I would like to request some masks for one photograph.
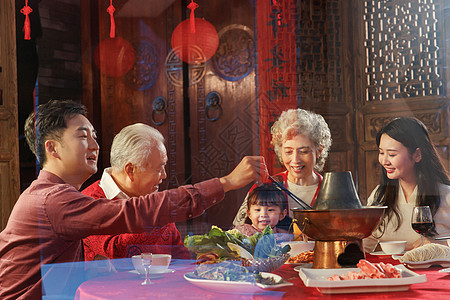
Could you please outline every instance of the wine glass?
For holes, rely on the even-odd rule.
[[[415,231],[421,235],[422,246],[423,244],[424,246],[424,240],[423,235],[429,232],[432,227],[433,223],[433,220],[430,208],[429,206],[417,206],[413,208],[411,223],[412,227]]]
[[[149,270],[151,266],[152,258],[152,253],[141,253],[141,258],[142,264],[144,268],[145,272],[145,278],[144,282],[140,283],[143,285],[149,285],[154,283],[150,281],[149,276]]]

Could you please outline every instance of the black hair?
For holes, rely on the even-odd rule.
[[[416,205],[421,206],[429,206],[434,216],[440,205],[440,197],[438,187],[438,183],[449,185],[450,182],[448,174],[431,140],[426,126],[419,120],[415,118],[405,117],[399,117],[392,120],[377,133],[376,140],[377,146],[379,147],[382,134],[386,134],[406,147],[411,155],[419,148],[421,152],[421,160],[415,164],[416,181],[418,188],[418,196]],[[386,205],[387,209],[385,213],[385,218],[380,226],[381,234],[380,238],[384,233],[387,221],[395,217],[397,221],[397,225],[396,230],[398,230],[402,222],[397,203],[397,197],[399,189],[399,183],[398,179],[389,179],[384,167],[380,165],[382,174],[379,186],[375,193],[374,205]],[[433,228],[425,235],[431,237],[436,235],[435,225],[433,222]]]
[[[67,120],[69,120],[76,115],[80,115],[87,116],[86,108],[81,104],[71,100],[50,100],[49,102],[39,105],[36,111],[31,113],[26,120],[24,131],[26,139],[31,151],[35,154],[41,166],[43,166],[46,161],[45,148],[45,141],[49,139],[59,140],[61,137],[63,132],[67,127]]]

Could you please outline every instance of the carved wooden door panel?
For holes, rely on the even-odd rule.
[[[191,163],[192,183],[215,177],[220,177],[230,173],[239,162],[243,155],[253,155],[258,152],[257,137],[258,137],[257,116],[255,97],[255,45],[253,29],[254,9],[250,1],[205,1],[197,1],[201,9],[199,13],[212,23],[218,32],[219,38],[219,45],[215,55],[202,66],[204,74],[198,82],[189,86],[190,116]],[[205,214],[189,223],[190,231],[200,233],[208,232],[212,224],[229,229],[249,187],[236,191],[228,192],[223,202],[207,210]]]
[[[450,105],[448,100],[449,56],[450,51],[448,25],[445,21],[448,17],[448,3],[439,0],[415,1],[413,6],[410,2],[400,1],[381,1],[368,0],[364,1],[354,1],[351,11],[358,11],[361,16],[360,20],[354,19],[354,37],[358,37],[355,47],[355,62],[359,71],[355,78],[355,88],[357,95],[356,109],[357,113],[357,135],[359,166],[359,194],[367,197],[378,183],[379,177],[378,151],[375,141],[376,134],[383,125],[393,118],[399,116],[413,116],[419,119],[426,125],[448,171],[449,169],[449,127],[448,114]]]
[[[87,1],[82,1],[82,12],[86,14],[90,13],[94,16],[98,16],[98,24],[95,17],[86,15],[82,18],[91,21],[82,28],[82,37],[84,48],[83,70],[85,85],[83,99],[92,115],[95,127],[101,134],[101,160],[100,171],[109,165],[109,152],[113,138],[123,127],[138,122],[145,123],[156,128],[164,135],[169,158],[167,167],[168,179],[163,182],[161,189],[181,185],[186,181],[185,170],[184,143],[183,86],[181,81],[183,77],[180,62],[175,67],[170,60],[170,40],[172,31],[181,19],[181,7],[179,1],[151,1],[145,2],[131,0],[127,1],[114,1],[115,13],[116,42],[109,44],[102,53],[106,59],[102,62],[95,61],[96,53],[105,41],[110,43],[110,17],[106,10],[110,1],[94,3]],[[122,71],[120,62],[112,69],[111,64],[124,61],[123,57],[115,56],[113,51],[115,46],[119,49],[132,49],[131,59],[133,63],[128,69]],[[166,75],[166,66],[179,68],[171,73],[172,77]],[[175,77],[181,84],[170,79]],[[124,50],[125,56],[130,53]],[[111,70],[118,72],[114,74]]]
[[[13,206],[19,196],[20,189],[19,170],[19,156],[17,119],[18,121],[17,96],[16,41],[15,18],[15,2],[12,0],[0,1],[0,108],[0,232],[5,227]]]
[[[5,227],[14,204],[19,196],[20,189],[19,170],[19,151],[17,121],[17,78],[16,55],[16,35],[15,26],[10,25],[15,23],[15,4],[13,0],[0,1],[0,40],[0,232]]]
[[[216,56],[201,64],[191,65],[182,62],[175,54],[171,46],[171,35],[177,25],[189,17],[189,10],[183,7],[188,1],[150,1],[155,7],[148,9],[142,1],[129,0],[125,1],[114,1],[116,37],[122,45],[129,46],[134,50],[135,58],[131,69],[120,74],[110,73],[109,67],[114,63],[113,42],[103,54],[107,61],[95,62],[95,54],[104,42],[109,40],[110,18],[106,11],[110,1],[82,2],[83,19],[92,23],[83,23],[82,36],[84,47],[83,79],[86,83],[83,98],[94,120],[94,125],[101,134],[101,169],[109,165],[109,151],[113,138],[123,127],[136,122],[142,122],[155,127],[165,136],[168,154],[167,177],[160,189],[172,188],[188,183],[193,183],[228,174],[239,162],[242,154],[250,155],[256,153],[256,121],[253,24],[253,2],[236,0],[206,1],[196,1],[200,7],[195,10],[196,17],[204,18],[215,26],[221,40]],[[178,224],[181,233],[207,231],[213,223],[223,227],[230,226],[248,188],[228,193],[223,203],[207,211],[205,215],[191,221]],[[98,22],[92,17],[87,13],[98,16]]]

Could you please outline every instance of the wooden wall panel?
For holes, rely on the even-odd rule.
[[[296,26],[297,32],[297,47],[299,55],[297,63],[299,107],[313,111],[322,115],[329,125],[333,143],[323,172],[351,171],[356,184],[358,171],[355,150],[355,118],[353,106],[355,101],[353,78],[354,78],[354,66],[352,62],[353,52],[353,37],[349,30],[351,25],[348,20],[352,19],[353,13],[348,7],[348,2],[334,0],[312,1],[296,1],[297,5],[298,18]]]
[[[2,230],[6,225],[10,212],[20,193],[19,164],[18,129],[17,124],[18,115],[17,102],[17,81],[15,16],[15,4],[13,0],[7,0],[5,1],[0,1],[0,101],[0,230]]]

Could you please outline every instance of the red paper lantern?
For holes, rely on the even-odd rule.
[[[219,40],[217,32],[214,26],[209,22],[201,18],[195,18],[195,29],[193,32],[190,21],[192,20],[188,19],[180,23],[175,29],[172,35],[171,42],[172,47],[176,55],[183,61],[190,64],[196,64],[204,62],[212,57],[216,51],[218,47]]]
[[[126,40],[120,37],[116,37],[114,38],[109,38],[101,41],[95,50],[95,54],[94,59],[95,63],[100,70],[100,72],[108,76],[115,77],[119,77],[127,73],[133,66],[135,62],[135,52],[133,46]]]

